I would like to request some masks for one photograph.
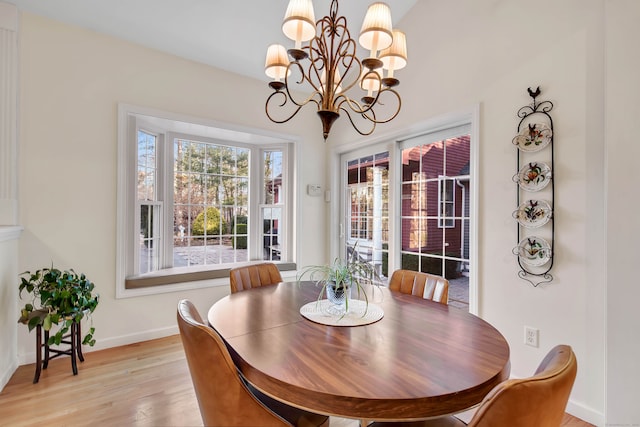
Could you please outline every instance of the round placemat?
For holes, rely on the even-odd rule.
[[[367,305],[366,301],[360,300],[349,300],[349,312],[344,315],[332,312],[333,304],[325,298],[323,300],[311,302],[306,304],[300,308],[300,314],[307,319],[320,324],[332,326],[360,326],[370,324],[379,321],[384,315],[382,308],[380,306],[370,303]]]

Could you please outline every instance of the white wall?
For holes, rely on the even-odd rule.
[[[606,4],[606,129],[607,251],[607,389],[607,424],[613,426],[627,426],[640,425],[640,344],[638,329],[640,323],[638,274],[637,270],[640,234],[638,187],[636,178],[637,164],[640,157],[640,145],[635,131],[640,115],[638,70],[640,66],[640,52],[637,47],[640,36],[638,21],[640,17],[640,2],[633,0],[608,0]]]
[[[112,38],[29,14],[23,12],[20,23],[20,148],[19,177],[20,222],[25,228],[20,244],[19,271],[34,270],[53,263],[59,268],[71,268],[84,273],[96,284],[101,300],[93,318],[96,329],[97,349],[177,332],[175,317],[176,303],[180,298],[191,298],[205,315],[209,305],[228,292],[228,281],[209,289],[115,300],[117,103],[121,102],[239,126],[259,128],[300,137],[297,147],[305,173],[299,176],[299,229],[304,230],[299,263],[321,262],[324,255],[324,228],[320,226],[324,201],[304,195],[307,183],[324,183],[324,146],[319,132],[316,138],[305,135],[307,128],[320,128],[315,114],[303,114],[288,125],[274,125],[264,115],[264,103],[270,91],[266,76],[264,82],[244,78]],[[34,360],[34,337],[24,328],[19,328],[18,354],[23,362]]]
[[[605,286],[604,259],[603,30],[603,4],[601,0],[542,0],[534,2],[487,0],[458,0],[454,1],[419,1],[399,26],[407,33],[409,65],[398,73],[403,104],[400,116],[389,124],[380,126],[379,132],[392,134],[403,128],[443,114],[460,111],[480,103],[478,257],[479,314],[502,332],[510,344],[513,377],[531,376],[546,353],[558,343],[570,344],[577,355],[580,368],[567,411],[601,426],[604,422],[604,344],[604,300]],[[517,171],[516,148],[510,143],[517,130],[519,108],[532,102],[526,88],[539,86],[543,92],[538,101],[549,100],[554,103],[555,205],[556,251],[552,284],[535,287],[517,277],[518,265],[511,250],[517,244],[516,224],[511,214],[516,207],[516,186],[510,178]],[[523,339],[524,325],[540,328],[540,348],[525,347]],[[360,142],[345,123],[339,123],[333,141]]]

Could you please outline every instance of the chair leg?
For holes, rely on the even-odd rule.
[[[359,422],[360,427],[367,427],[369,425],[370,421],[366,419],[360,419]]]
[[[41,371],[42,365],[42,326],[37,324],[36,333],[36,369],[34,378],[33,383],[38,383]]]

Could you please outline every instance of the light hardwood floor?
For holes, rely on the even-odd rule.
[[[179,335],[85,354],[85,362],[79,364],[78,376],[72,376],[69,358],[64,357],[51,361],[47,370],[42,371],[39,383],[32,384],[35,368],[33,364],[19,367],[0,395],[0,426],[177,426],[203,426]],[[358,421],[332,417],[331,427],[358,427]],[[582,427],[591,425],[567,414],[562,427]]]

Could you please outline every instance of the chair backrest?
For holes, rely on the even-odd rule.
[[[389,282],[389,288],[390,290],[421,297],[445,304],[448,304],[448,295],[449,283],[447,279],[436,275],[408,270],[399,269],[393,273]]]
[[[237,292],[257,287],[276,284],[283,281],[281,275],[277,267],[274,263],[267,262],[263,263],[250,265],[234,268],[230,270],[230,287],[231,293]]]
[[[177,320],[193,384],[204,424],[208,426],[287,426],[291,425],[270,410],[254,397],[241,379],[233,361],[222,339],[214,329],[204,324],[197,310],[189,300],[182,300],[178,303],[177,314]]]
[[[569,397],[577,372],[577,361],[571,347],[566,345],[560,345],[553,348],[545,357],[532,377],[521,379],[507,380],[497,386],[485,397],[468,425],[470,427],[489,427],[516,426],[521,427],[560,426],[563,418]]]

